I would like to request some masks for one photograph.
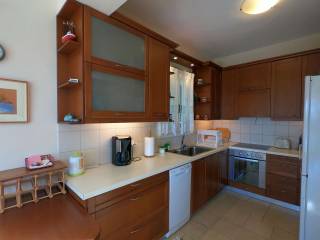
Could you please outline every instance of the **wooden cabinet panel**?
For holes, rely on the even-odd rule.
[[[206,183],[206,179],[205,160],[201,159],[196,161],[192,162],[192,177],[191,198],[191,212],[194,213],[205,203],[207,198]]]
[[[101,195],[91,199],[87,200],[87,208],[89,213],[92,214],[100,225],[101,231],[101,239],[137,239],[133,237],[143,234],[150,237],[149,239],[165,234],[168,230],[169,187],[169,178],[168,171],[131,184],[107,193]],[[158,226],[155,226],[154,222],[158,222]]]
[[[221,179],[220,190],[224,185],[228,184],[228,150],[217,153],[218,154],[219,161],[220,163]]]
[[[284,157],[280,156],[268,155],[267,164],[267,172],[270,173],[293,178],[300,178],[301,172],[301,162],[298,158],[294,158]]]
[[[221,98],[221,118],[226,120],[229,119],[236,119],[237,117],[235,113],[235,98],[238,91],[238,86],[236,76],[236,70],[232,69],[233,70],[226,70],[222,71],[222,75]]]
[[[297,158],[291,158],[282,156],[268,155],[267,158],[267,174],[266,178],[267,182],[266,190],[267,196],[272,198],[294,204],[299,205],[300,201],[301,167],[301,161]]]
[[[134,227],[129,233],[129,234],[128,238],[124,238],[122,239],[135,240],[149,239],[152,240],[152,239],[156,240],[160,239],[167,233],[168,229],[168,216],[167,212],[159,212],[161,213],[156,216],[150,221],[146,222],[143,224],[139,226]]]
[[[267,174],[267,196],[272,198],[290,203],[298,205],[300,204],[300,182],[298,179],[290,178],[278,175],[272,174]]]
[[[220,188],[221,180],[221,174],[219,158],[218,154],[215,154],[206,158],[205,157],[205,161],[206,167],[205,165],[206,171],[206,183],[207,195],[207,199],[209,199],[215,195],[216,195]]]
[[[272,119],[279,120],[300,120],[302,116],[301,112],[302,102],[302,57],[293,57],[295,58],[290,58],[273,62],[272,65],[272,86],[271,90],[272,97],[271,110],[272,108],[271,115]]]
[[[238,72],[239,90],[240,91],[248,91],[253,90],[270,88],[271,78],[271,62],[266,62],[268,63],[264,63],[252,65],[247,67],[239,68]]]
[[[149,74],[148,72],[149,83],[150,115],[151,119],[155,121],[168,120],[169,116],[169,82],[170,60],[170,54],[168,46],[154,39],[149,38],[148,42],[149,48]]]
[[[303,77],[310,75],[320,75],[320,52],[317,53],[309,54],[305,56],[303,56]]]
[[[237,110],[237,116],[240,117],[269,117],[270,115],[270,91],[269,89],[265,89],[263,90],[255,90],[245,91],[239,92],[237,100],[236,108]]]
[[[192,162],[192,175],[191,198],[191,212],[194,213],[205,204],[208,200],[214,196],[222,189],[225,182],[227,182],[227,151],[217,153],[196,161]]]

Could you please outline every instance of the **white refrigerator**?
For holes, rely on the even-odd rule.
[[[308,76],[305,80],[304,123],[303,141],[302,160],[301,198],[300,227],[300,240],[320,240],[320,163],[320,76]]]

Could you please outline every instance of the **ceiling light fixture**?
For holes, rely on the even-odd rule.
[[[281,0],[244,0],[241,6],[240,10],[245,13],[248,14],[260,14],[265,12],[269,10],[277,4]]]
[[[178,58],[179,57],[175,56],[174,55],[173,60],[177,60]]]

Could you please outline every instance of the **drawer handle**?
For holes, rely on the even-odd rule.
[[[131,235],[136,233],[142,230],[141,229],[141,228],[134,230],[130,232]]]
[[[132,201],[136,201],[140,199],[140,197],[137,197],[129,199]]]
[[[142,184],[138,183],[136,184],[132,184],[129,186],[133,187],[137,187],[141,185]]]

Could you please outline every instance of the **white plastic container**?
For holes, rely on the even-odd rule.
[[[68,174],[71,176],[77,176],[83,174],[85,172],[84,161],[83,157],[80,153],[80,156],[70,156],[69,159],[69,163]]]

